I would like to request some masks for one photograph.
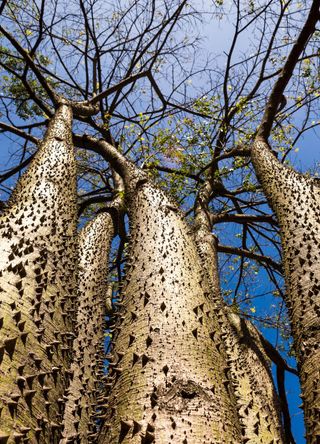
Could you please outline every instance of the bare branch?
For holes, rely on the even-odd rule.
[[[1,15],[8,1],[9,0],[2,0],[2,2],[0,8],[0,15]]]
[[[291,78],[297,62],[299,59],[309,39],[315,31],[317,23],[319,19],[319,14],[320,0],[314,0],[311,7],[306,21],[296,41],[293,46],[270,95],[260,126],[258,130],[257,136],[267,139],[270,133],[274,119],[281,103],[285,89]]]
[[[6,172],[7,173],[0,174],[0,182],[2,182],[13,176],[13,175],[17,173],[27,166],[32,160],[34,156],[35,155],[32,155],[30,156],[22,162],[21,162],[15,167]]]
[[[218,244],[217,248],[218,252],[230,254],[234,255],[243,256],[254,260],[262,264],[263,265],[267,264],[267,265],[272,267],[273,269],[282,274],[283,270],[282,265],[276,262],[271,258],[270,257],[258,254],[251,251],[240,248],[229,246]]]
[[[35,137],[30,134],[23,131],[19,128],[12,125],[9,125],[3,122],[0,122],[0,128],[2,128],[2,131],[0,131],[1,132],[9,132],[17,135],[22,138],[26,140],[28,140],[37,145],[40,141],[39,139]]]
[[[236,214],[222,213],[220,214],[210,214],[211,223],[214,224],[228,222],[233,222],[242,224],[251,222],[256,223],[262,222],[264,223],[268,223],[272,225],[277,226],[277,221],[270,215],[262,215],[240,214]]]
[[[120,91],[126,86],[130,84],[134,83],[139,79],[148,76],[148,71],[143,71],[126,78],[121,81],[117,84],[98,94],[88,101],[88,105],[94,105],[98,103],[104,98],[105,98],[114,93],[118,91]]]

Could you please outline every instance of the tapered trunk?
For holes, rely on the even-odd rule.
[[[303,405],[305,417],[307,443],[314,444],[319,442],[320,438],[320,372],[319,368],[320,356],[320,240],[320,189],[315,180],[308,178],[281,164],[273,154],[267,144],[261,139],[257,139],[252,148],[252,161],[259,179],[270,204],[275,212],[279,221],[283,250],[283,259],[286,287],[286,302],[290,317],[295,350],[301,379]]]
[[[260,443],[264,444],[289,442],[284,440],[283,427],[281,417],[280,402],[272,380],[270,361],[267,356],[259,333],[252,323],[241,318],[230,310],[226,310],[227,319],[229,320],[228,330],[225,336],[227,346],[228,362],[230,366],[230,371],[235,394],[237,401],[238,412],[242,428],[243,441],[249,444]]]
[[[63,434],[64,438],[61,442],[66,443],[80,442],[83,444],[94,441],[96,430],[97,421],[106,408],[103,390],[103,359],[102,355],[106,309],[107,284],[106,280],[108,273],[108,259],[111,241],[114,233],[112,217],[107,213],[102,213],[97,216],[82,229],[79,236],[78,306],[76,330],[76,338],[74,342],[74,361],[71,367],[72,375],[72,380],[68,389],[68,399],[66,403],[63,422],[64,426]]]
[[[76,330],[76,338],[74,342],[74,361],[71,366],[72,380],[68,389],[68,398],[65,409],[63,422],[64,426],[63,434],[64,438],[61,442],[80,442],[84,444],[92,441],[95,436],[97,421],[106,408],[103,390],[103,349],[104,327],[106,312],[107,280],[108,272],[108,260],[110,245],[114,232],[112,219],[109,213],[102,213],[97,216],[82,229],[79,236],[79,262],[78,285],[78,308]]]
[[[106,420],[99,438],[98,443],[157,443],[162,444],[241,443],[240,429],[230,390],[229,376],[221,347],[221,337],[217,320],[212,310],[212,302],[192,234],[176,208],[163,193],[145,181],[141,181],[131,193],[128,203],[131,221],[131,239],[129,253],[129,264],[122,294],[122,306],[115,326],[113,342],[114,359],[110,366],[109,379],[110,390],[109,401],[110,408],[107,413]]]
[[[61,414],[64,402],[63,396],[69,377],[67,369],[69,367],[73,334],[76,247],[75,243],[76,229],[76,168],[71,137],[72,112],[67,106],[61,106],[51,121],[43,141],[29,168],[19,181],[7,208],[0,221],[1,242],[0,271],[1,302],[0,329],[0,443],[26,442],[55,443],[59,440],[61,428]]]
[[[196,224],[195,237],[207,279],[212,289],[212,300],[216,315],[219,320],[223,341],[225,347],[233,390],[235,396],[238,415],[241,426],[242,442],[250,444],[259,443],[263,444],[276,443],[283,443],[283,428],[282,424],[279,398],[275,389],[270,369],[270,363],[263,346],[259,333],[251,323],[242,319],[225,305],[221,295],[218,269],[217,242],[215,236],[211,234],[211,228],[210,223],[202,205],[196,205]],[[204,195],[206,191],[204,186],[200,193],[199,198],[205,201]]]

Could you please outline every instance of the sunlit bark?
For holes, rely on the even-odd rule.
[[[267,144],[261,139],[257,139],[252,148],[252,159],[256,172],[271,206],[276,213],[280,227],[283,250],[283,262],[286,286],[286,302],[290,317],[295,350],[299,368],[302,390],[302,395],[305,418],[307,442],[314,444],[318,443],[320,439],[320,333],[320,222],[320,189],[316,181],[296,172],[292,169],[281,164],[274,155]]]
[[[220,288],[220,281],[218,269],[217,240],[211,232],[210,218],[206,209],[206,203],[210,198],[214,185],[208,181],[202,186],[197,199],[195,225],[195,237],[206,278],[211,288],[212,302],[216,316],[219,321],[229,374],[235,398],[239,421],[241,425],[242,441],[250,444],[259,443],[267,444],[272,443],[283,443],[283,429],[278,395],[275,389],[270,369],[270,363],[265,351],[258,332],[251,323],[242,319],[228,308],[223,301]],[[220,339],[216,336],[215,341],[219,343]]]
[[[262,344],[260,334],[252,324],[231,311],[226,309],[226,314],[229,324],[225,336],[227,347],[228,361],[237,403],[239,417],[242,427],[242,433],[244,441],[251,444],[258,443],[284,443],[283,428],[281,419],[280,402],[276,391],[274,385],[271,373],[271,365]]]
[[[78,307],[76,329],[76,338],[74,342],[74,359],[71,367],[72,375],[72,380],[68,389],[68,399],[66,403],[63,423],[64,427],[63,434],[64,438],[63,442],[79,442],[83,443],[92,442],[96,431],[96,422],[106,409],[103,388],[103,352],[104,329],[106,310],[108,263],[110,244],[114,234],[113,222],[110,214],[102,213],[97,216],[82,229],[79,236],[79,261],[78,284]]]
[[[76,227],[76,168],[71,137],[72,112],[67,106],[61,106],[51,120],[44,139],[34,159],[20,180],[0,221],[1,242],[0,271],[1,302],[0,331],[0,443],[26,442],[55,443],[59,441],[64,390],[69,380],[69,368],[73,336],[76,247],[75,243]]]
[[[109,403],[110,407],[98,443],[148,443],[154,442],[165,444],[181,442],[191,444],[208,443],[241,443],[239,424],[230,389],[230,382],[223,354],[220,349],[221,343],[217,319],[212,309],[212,302],[192,234],[175,205],[171,203],[163,193],[145,181],[141,181],[129,194],[128,204],[131,221],[131,237],[126,279],[122,293],[122,305],[114,332],[114,359],[110,367],[109,380],[110,388]]]

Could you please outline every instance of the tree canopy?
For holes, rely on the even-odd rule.
[[[1,5],[0,32],[0,128],[2,144],[6,146],[8,161],[0,176],[3,212],[17,180],[33,159],[55,109],[63,104],[72,106],[74,120],[72,135],[77,157],[78,203],[79,227],[109,206],[115,197],[126,198],[115,167],[100,141],[109,144],[150,178],[176,202],[185,218],[194,229],[202,222],[216,235],[222,295],[231,311],[258,326],[274,346],[271,353],[278,367],[278,390],[283,391],[283,370],[289,368],[284,360],[294,356],[288,312],[285,305],[284,271],[278,220],[251,161],[251,148],[257,137],[267,138],[274,155],[282,165],[293,165],[297,170],[304,159],[304,146],[307,142],[315,146],[319,124],[319,32],[316,27],[319,11],[319,2],[289,0],[225,1],[132,0],[109,2],[102,0],[3,0]],[[116,237],[112,244],[108,281],[112,294],[111,312],[116,308],[120,288],[125,282],[129,229],[127,208],[122,205],[116,213]],[[317,178],[317,166],[308,161],[301,166],[307,177]]]

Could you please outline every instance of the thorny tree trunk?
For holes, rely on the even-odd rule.
[[[111,241],[114,234],[113,223],[111,215],[107,213],[102,213],[97,216],[82,229],[79,236],[79,261],[78,284],[78,308],[76,330],[76,338],[74,342],[74,361],[71,367],[72,375],[72,380],[68,389],[68,399],[66,403],[63,422],[64,426],[63,435],[65,439],[60,442],[67,443],[80,442],[84,444],[92,441],[95,436],[95,429],[99,415],[103,414],[106,408],[103,390],[103,370],[104,362],[102,357],[107,289],[106,278],[108,274],[108,259]]]
[[[0,221],[1,240],[0,277],[1,294],[0,341],[0,444],[22,442],[56,443],[59,439],[64,390],[70,377],[67,371],[73,334],[75,274],[76,202],[76,168],[71,137],[72,111],[66,106],[61,106],[52,119],[40,148],[28,170],[21,178]]]
[[[221,346],[219,328],[215,315],[212,310],[212,302],[193,237],[179,212],[163,193],[145,181],[141,181],[129,194],[129,208],[132,238],[130,242],[129,261],[126,279],[122,293],[122,305],[114,330],[113,349],[114,359],[110,367],[109,383],[111,387],[109,398],[109,409],[98,443],[157,443],[162,444],[241,443],[240,429],[231,391]]]
[[[281,164],[272,153],[268,145],[259,137],[252,147],[252,160],[258,177],[270,204],[276,213],[280,227],[283,250],[283,259],[286,287],[286,302],[290,317],[295,349],[301,380],[303,405],[305,417],[307,443],[317,444],[320,439],[320,297],[320,252],[319,248],[320,240],[320,189],[315,180],[308,178]]]
[[[259,443],[263,444],[276,443],[283,443],[283,430],[281,418],[280,405],[277,393],[275,389],[270,369],[270,362],[265,351],[258,332],[250,322],[242,320],[225,305],[221,293],[218,269],[217,240],[211,233],[211,227],[206,204],[213,191],[214,185],[207,180],[202,187],[197,198],[195,224],[195,238],[201,257],[207,280],[212,290],[212,299],[215,315],[219,321],[222,334],[221,336],[226,350],[229,374],[236,400],[238,414],[240,422],[243,442],[250,444]]]
[[[276,391],[274,385],[270,367],[270,361],[267,356],[259,333],[251,323],[242,319],[236,314],[231,311],[226,309],[226,314],[229,324],[226,329],[226,334],[225,339],[227,346],[228,362],[230,366],[230,372],[237,402],[238,412],[242,427],[243,440],[248,444],[261,443],[267,444],[272,443],[284,443],[284,438],[279,399]],[[287,439],[287,443],[292,442]]]

